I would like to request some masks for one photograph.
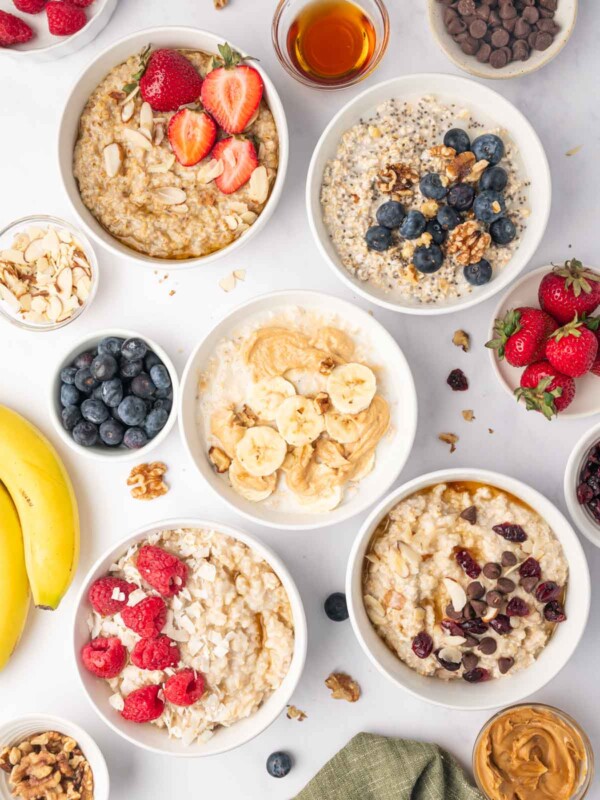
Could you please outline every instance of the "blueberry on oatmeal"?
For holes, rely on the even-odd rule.
[[[471,144],[469,136],[463,129],[458,128],[454,128],[446,132],[443,140],[444,146],[453,148],[457,154],[470,150]]]
[[[420,211],[414,210],[408,211],[408,213],[402,223],[400,229],[400,235],[407,239],[417,239],[425,230],[427,221],[424,215]]]
[[[492,276],[492,268],[489,262],[485,259],[481,259],[478,263],[465,266],[464,271],[464,275],[469,284],[476,286],[484,285],[489,282]]]
[[[415,250],[413,256],[413,263],[416,269],[423,273],[427,274],[435,272],[441,268],[444,258],[441,248],[433,242],[428,246],[418,246]]]
[[[405,208],[400,202],[391,200],[384,203],[377,209],[376,218],[379,225],[387,228],[394,229],[400,226],[406,214]]]
[[[448,188],[443,183],[438,173],[427,173],[421,178],[419,186],[422,194],[427,198],[431,199],[440,200],[444,198],[448,192]]]
[[[502,217],[505,212],[506,208],[504,197],[501,193],[490,190],[484,190],[475,197],[473,204],[473,208],[476,218],[485,223],[490,224]]]
[[[501,245],[506,245],[515,239],[516,235],[516,228],[513,222],[508,217],[502,217],[499,219],[494,221],[490,226],[490,234],[494,243]]]
[[[473,152],[478,160],[485,160],[491,165],[496,165],[501,161],[505,153],[504,143],[500,137],[494,134],[483,134],[474,140],[471,148]]]
[[[390,248],[392,244],[392,236],[389,228],[378,225],[376,226],[371,226],[367,231],[365,235],[365,240],[368,248],[378,252],[382,252]]]

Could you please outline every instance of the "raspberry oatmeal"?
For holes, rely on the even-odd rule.
[[[497,488],[475,483],[439,484],[401,500],[382,521],[369,546],[363,570],[363,592],[365,609],[378,635],[399,658],[418,673],[446,680],[461,678],[472,684],[527,668],[547,645],[557,623],[566,620],[563,604],[569,570],[560,544],[546,522],[532,509],[517,498]]]
[[[110,574],[93,582],[88,595],[92,608],[88,621],[91,642],[82,649],[82,662],[90,672],[107,681],[112,691],[109,704],[126,719],[139,723],[150,722],[187,745],[207,741],[220,726],[229,726],[254,713],[281,684],[288,671],[294,651],[294,633],[291,608],[284,587],[270,566],[248,546],[217,531],[206,529],[163,530],[132,546],[110,569]]]
[[[110,234],[135,251],[157,258],[180,259],[197,258],[220,250],[238,239],[254,223],[264,208],[278,170],[278,136],[275,120],[262,95],[262,80],[255,69],[239,63],[242,57],[224,45],[221,58],[196,50],[146,50],[112,69],[92,93],[81,115],[72,168],[84,205]],[[215,97],[214,85],[219,73],[237,78],[236,70],[243,70],[243,80],[254,82],[244,98],[253,104],[240,109],[228,109],[230,116],[221,118],[221,97]]]
[[[391,99],[379,106],[372,117],[362,120],[343,134],[335,156],[325,166],[321,191],[322,216],[342,264],[352,275],[399,300],[421,304],[437,304],[460,297],[487,282],[507,265],[516,249],[528,216],[528,184],[516,147],[506,131],[491,122],[483,123],[474,112],[454,104],[444,104],[431,95],[408,101]]]

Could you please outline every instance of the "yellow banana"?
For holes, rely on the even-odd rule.
[[[16,507],[23,536],[26,569],[35,606],[55,610],[70,585],[77,565],[79,550],[79,524],[77,504],[69,477],[56,451],[36,427],[11,409],[0,405],[0,479],[6,487]]]
[[[0,483],[0,670],[3,669],[17,645],[25,625],[29,604],[29,586],[26,571],[22,536],[17,512],[10,496],[4,486]]]

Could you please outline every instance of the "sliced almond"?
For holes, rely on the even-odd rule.
[[[111,178],[115,177],[121,170],[123,159],[122,147],[117,143],[112,143],[106,146],[103,151],[103,158],[105,171],[108,177]]]
[[[66,267],[61,270],[56,279],[56,285],[60,294],[68,296],[72,295],[73,281],[73,273],[70,267]]]
[[[257,214],[251,211],[247,211],[241,214],[241,218],[243,222],[249,225],[253,223],[257,218]]]
[[[8,249],[0,251],[0,260],[15,264],[23,265],[26,263],[24,257],[23,252],[15,249]]]
[[[143,102],[140,111],[140,128],[148,129],[152,132],[154,121],[153,112],[151,107],[148,102]]]
[[[161,187],[153,191],[153,195],[156,200],[166,205],[178,205],[185,202],[187,198],[186,194],[181,188],[169,186],[167,187]]]
[[[78,281],[76,285],[76,296],[83,304],[89,296],[91,288],[91,280],[86,276]]]
[[[224,169],[224,161],[213,159],[199,169],[197,177],[198,182],[204,184],[208,184],[223,173]]]
[[[170,171],[175,162],[175,157],[173,154],[169,154],[169,155],[165,161],[159,164],[149,166],[147,171],[150,173],[165,173]]]
[[[411,566],[418,570],[422,560],[420,554],[409,545],[403,542],[399,542],[398,547],[405,561]]]
[[[26,229],[25,233],[28,237],[31,242],[35,239],[42,238],[45,232],[44,230],[36,226],[31,226]]]
[[[125,128],[124,133],[125,140],[132,146],[147,151],[152,150],[153,145],[149,139],[144,134],[137,130],[130,128]]]
[[[187,204],[183,203],[182,204],[174,205],[171,206],[170,210],[175,213],[181,214],[185,214],[189,212],[189,207]]]
[[[252,200],[258,204],[261,204],[265,202],[267,198],[269,189],[269,185],[266,168],[262,165],[255,168],[250,177],[249,184],[249,195]]]
[[[481,618],[484,622],[488,622],[495,618],[499,612],[498,608],[489,607],[485,613]]]
[[[133,116],[135,109],[135,105],[132,99],[128,101],[122,106],[121,113],[121,118],[124,123],[128,122]]]
[[[408,565],[399,550],[395,549],[390,549],[388,556],[389,566],[398,576],[403,578],[408,577],[410,573]]]
[[[462,636],[454,636],[450,635],[444,637],[444,641],[445,645],[453,647],[458,647],[466,643],[466,638]]]
[[[236,280],[235,276],[232,272],[219,281],[219,285],[222,290],[226,292],[230,292],[235,288]]]
[[[17,312],[21,310],[21,305],[18,298],[4,285],[0,283],[0,298],[9,305],[12,311]]]
[[[240,270],[234,270],[233,273],[236,279],[243,281],[244,281],[246,276],[246,272],[245,268]]]
[[[467,602],[467,597],[465,592],[461,585],[452,579],[450,578],[444,578],[443,581],[450,598],[453,607],[456,612],[460,612],[465,606]]]
[[[441,660],[446,661],[453,663],[460,663],[462,659],[462,655],[460,650],[458,647],[450,646],[442,647],[438,655]]]
[[[20,297],[19,300],[21,308],[21,311],[30,311],[31,307],[32,296],[28,293],[26,293]]]
[[[122,107],[130,101],[139,93],[140,89],[139,84],[137,84],[131,92],[122,98],[121,103]]]
[[[46,313],[51,322],[55,322],[61,314],[63,310],[63,306],[61,300],[56,296],[50,296],[47,302],[47,308]]]
[[[40,314],[46,313],[47,306],[47,302],[44,297],[37,296],[32,299],[31,306],[31,311]]]
[[[153,143],[156,147],[160,145],[164,139],[165,132],[165,128],[163,124],[157,124],[154,126],[153,139]]]
[[[49,228],[42,240],[45,250],[48,253],[55,259],[59,258],[60,252],[60,241],[54,228]]]
[[[231,230],[236,230],[239,224],[238,218],[233,215],[227,215],[222,218],[228,228]]]

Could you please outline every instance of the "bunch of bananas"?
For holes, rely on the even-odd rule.
[[[56,609],[70,584],[77,565],[79,549],[79,525],[77,505],[70,479],[55,449],[32,424],[11,409],[0,405],[0,670],[4,667],[18,642],[25,624],[31,595],[36,608]]]

